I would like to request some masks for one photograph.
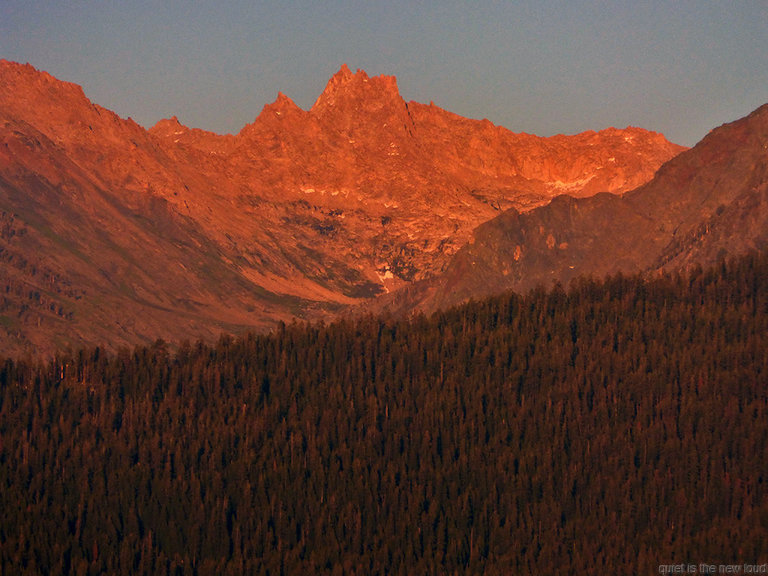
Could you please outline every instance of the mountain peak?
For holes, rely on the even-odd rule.
[[[343,63],[341,67],[338,72],[333,77],[345,78],[349,78],[355,75],[351,71],[346,63]],[[364,70],[362,74],[365,74]]]
[[[265,106],[263,111],[271,111],[277,115],[281,115],[288,112],[301,111],[301,109],[290,97],[279,91],[277,97],[274,102]]]
[[[6,78],[10,78],[12,74],[19,78],[25,77],[32,78],[36,78],[50,80],[55,80],[49,73],[39,70],[29,63],[24,64],[4,59],[0,59],[0,73]],[[58,83],[62,81],[56,80]]]
[[[154,126],[149,129],[149,132],[155,135],[161,135],[165,136],[176,135],[189,131],[189,129],[180,122],[177,116],[174,115],[170,118],[160,119]]]
[[[275,118],[283,118],[295,116],[297,114],[306,114],[293,100],[282,92],[278,92],[277,97],[274,102],[265,105],[253,124],[244,127],[241,133],[247,133],[251,131],[254,125],[265,122],[271,122]]]
[[[7,105],[16,104],[22,100],[25,107],[34,103],[35,108],[39,107],[42,101],[50,101],[55,103],[66,99],[66,106],[90,104],[85,95],[81,86],[77,84],[59,80],[47,72],[39,70],[29,63],[23,64],[2,59],[0,63],[0,85],[4,86],[0,94],[0,102],[5,95],[13,99],[8,101]]]
[[[365,70],[359,69],[353,74],[345,62],[341,67],[338,72],[331,77],[324,90],[311,108],[311,112],[319,112],[336,107],[350,101],[361,102],[376,100],[402,101],[397,85],[397,79],[393,76],[383,76],[369,77]]]

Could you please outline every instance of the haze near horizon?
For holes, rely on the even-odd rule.
[[[570,3],[559,1],[529,2],[431,3],[398,1],[387,3],[331,1],[314,7],[305,3],[237,2],[192,5],[178,1],[111,4],[87,1],[65,6],[39,2],[10,0],[0,4],[0,58],[29,63],[58,77],[82,85],[89,99],[147,127],[174,114],[186,125],[221,133],[236,133],[281,91],[307,110],[342,63],[372,75],[395,75],[403,98],[436,105],[469,118],[486,118],[515,132],[527,132],[543,136],[630,125],[658,131],[676,143],[692,146],[715,126],[739,118],[768,100],[768,2],[596,2]]]

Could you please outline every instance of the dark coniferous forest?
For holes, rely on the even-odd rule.
[[[655,574],[662,563],[757,563],[768,559],[768,256],[755,254],[708,269],[650,279],[620,276],[518,295],[508,294],[426,317],[391,320],[370,317],[324,325],[287,324],[273,334],[222,338],[214,345],[186,343],[173,350],[163,342],[114,354],[94,349],[63,353],[50,362],[5,358],[0,366],[0,574],[18,574]]]

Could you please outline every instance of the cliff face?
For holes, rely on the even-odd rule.
[[[268,327],[279,319],[322,316],[440,274],[478,226],[511,208],[526,212],[565,192],[579,197],[601,191],[621,193],[649,180],[662,164],[683,150],[657,134],[634,128],[544,138],[511,132],[486,121],[467,120],[431,105],[403,101],[393,77],[371,77],[343,66],[307,112],[282,94],[237,135],[219,135],[183,126],[175,117],[148,130],[88,101],[81,88],[24,65],[1,61],[0,72],[0,211],[4,212],[0,261],[7,288],[0,309],[0,338],[9,349],[51,350],[72,343],[132,344],[157,338],[211,337],[221,331]]]

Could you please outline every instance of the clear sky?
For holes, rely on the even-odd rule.
[[[739,118],[768,101],[768,0],[586,1],[575,0],[487,1],[271,1],[127,0],[122,2],[81,0],[0,0],[0,58],[29,63],[62,79],[81,84],[90,100],[149,127],[162,118],[176,115],[186,125],[220,133],[237,132],[282,91],[307,110],[342,63],[374,75],[395,75],[404,99],[431,102],[463,116],[488,119],[513,131],[545,135],[631,125],[659,131],[677,143],[691,146],[715,126]]]

